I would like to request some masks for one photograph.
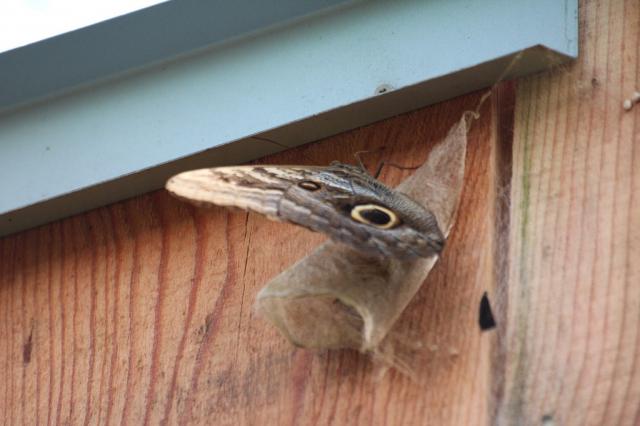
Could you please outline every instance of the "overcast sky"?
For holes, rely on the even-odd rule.
[[[8,50],[79,28],[161,2],[161,0],[22,0],[0,0],[0,52]]]

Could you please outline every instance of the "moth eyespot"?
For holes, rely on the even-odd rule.
[[[396,226],[400,223],[399,217],[392,211],[382,206],[371,204],[366,204],[353,207],[351,211],[351,217],[358,222],[384,229],[390,229]]]
[[[310,191],[316,191],[320,189],[320,184],[317,183],[312,181],[306,180],[305,180],[298,183],[298,186],[303,189]]]

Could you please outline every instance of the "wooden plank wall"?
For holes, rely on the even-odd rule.
[[[4,425],[37,424],[526,424],[640,424],[640,104],[630,111],[622,110],[622,101],[640,87],[640,3],[636,0],[583,0],[581,7],[581,58],[575,66],[499,87],[469,136],[468,168],[459,218],[443,257],[401,319],[398,335],[413,345],[414,380],[393,371],[383,376],[368,358],[352,351],[310,352],[292,347],[252,309],[256,292],[271,277],[310,251],[323,237],[292,226],[270,222],[258,216],[219,209],[197,210],[158,191],[0,240],[0,419]],[[465,109],[474,109],[480,94],[472,94],[264,159],[264,163],[325,164],[333,160],[352,162],[354,151],[387,147],[365,157],[372,166],[382,159],[407,166],[421,161]],[[483,333],[478,326],[478,304],[485,290],[492,303],[499,327]],[[393,185],[409,172],[386,167],[381,179]]]
[[[501,415],[507,424],[519,419],[557,419],[556,424],[640,425],[640,104],[626,112],[622,102],[640,88],[640,1],[599,1],[587,0],[581,3],[580,61],[572,69],[527,79],[519,85],[514,132],[510,229],[510,261],[508,289],[508,310],[507,380]]]

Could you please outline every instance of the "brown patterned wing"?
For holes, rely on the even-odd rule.
[[[304,180],[315,171],[325,169],[321,167],[295,166],[232,166],[194,170],[181,173],[171,178],[166,185],[166,189],[175,196],[188,201],[197,205],[214,205],[238,208],[255,212],[262,214],[273,220],[283,220],[278,214],[279,205],[284,194],[288,188]]]
[[[333,162],[329,167],[307,166],[244,166],[203,169],[181,173],[168,181],[166,188],[174,195],[198,205],[215,205],[240,208],[262,214],[273,220],[290,222],[327,235],[331,238],[371,254],[404,258],[413,257],[425,257],[441,251],[444,242],[444,238],[432,213],[405,195],[389,188],[356,167]]]

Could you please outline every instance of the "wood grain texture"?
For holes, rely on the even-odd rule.
[[[477,305],[490,275],[492,189],[492,108],[489,103],[470,134],[469,172],[464,190],[462,211],[476,211],[475,215],[461,215],[450,244],[451,248],[407,313],[405,334],[425,347],[418,355],[417,383],[394,372],[379,380],[370,359],[349,350],[315,354],[291,347],[266,321],[257,317],[252,306],[258,289],[269,279],[307,253],[325,237],[292,226],[271,222],[255,214],[233,213],[217,207],[207,210],[194,208],[159,191],[6,238],[0,241],[0,313],[0,362],[7,374],[0,376],[0,419],[6,424],[254,424],[423,422],[428,418],[436,422],[467,423],[478,416],[488,417],[491,334],[482,334],[476,323]],[[471,96],[392,119],[264,160],[265,163],[327,163],[332,160],[351,161],[356,150],[375,150],[365,158],[372,165],[382,159],[407,166],[425,160],[429,147],[442,138],[464,110],[475,107],[479,95]],[[408,172],[386,167],[382,180],[396,184]]]
[[[39,424],[526,424],[640,424],[640,105],[626,112],[621,104],[640,84],[640,4],[635,0],[586,0],[581,3],[581,57],[575,66],[554,73],[499,87],[469,135],[468,169],[458,218],[442,258],[398,323],[396,338],[404,344],[416,374],[415,381],[393,371],[381,376],[369,358],[351,351],[311,352],[293,348],[253,310],[255,295],[267,280],[306,254],[325,237],[296,227],[272,222],[257,215],[191,207],[160,191],[0,239],[0,420],[4,425]],[[264,159],[265,164],[327,164],[333,160],[352,162],[354,151],[373,149],[365,158],[372,166],[382,159],[404,165],[418,164],[465,110],[474,108],[480,94],[473,94]],[[485,290],[494,310],[498,328],[482,332],[478,326],[478,306]],[[410,172],[386,167],[381,180],[393,185]]]
[[[581,3],[581,58],[574,67],[520,81],[517,94],[513,156],[513,173],[508,304],[508,335],[505,396],[499,418],[505,424],[539,424],[545,422],[566,425],[639,425],[640,418],[640,107],[626,112],[622,104],[640,85],[640,2],[633,0],[590,1]]]

